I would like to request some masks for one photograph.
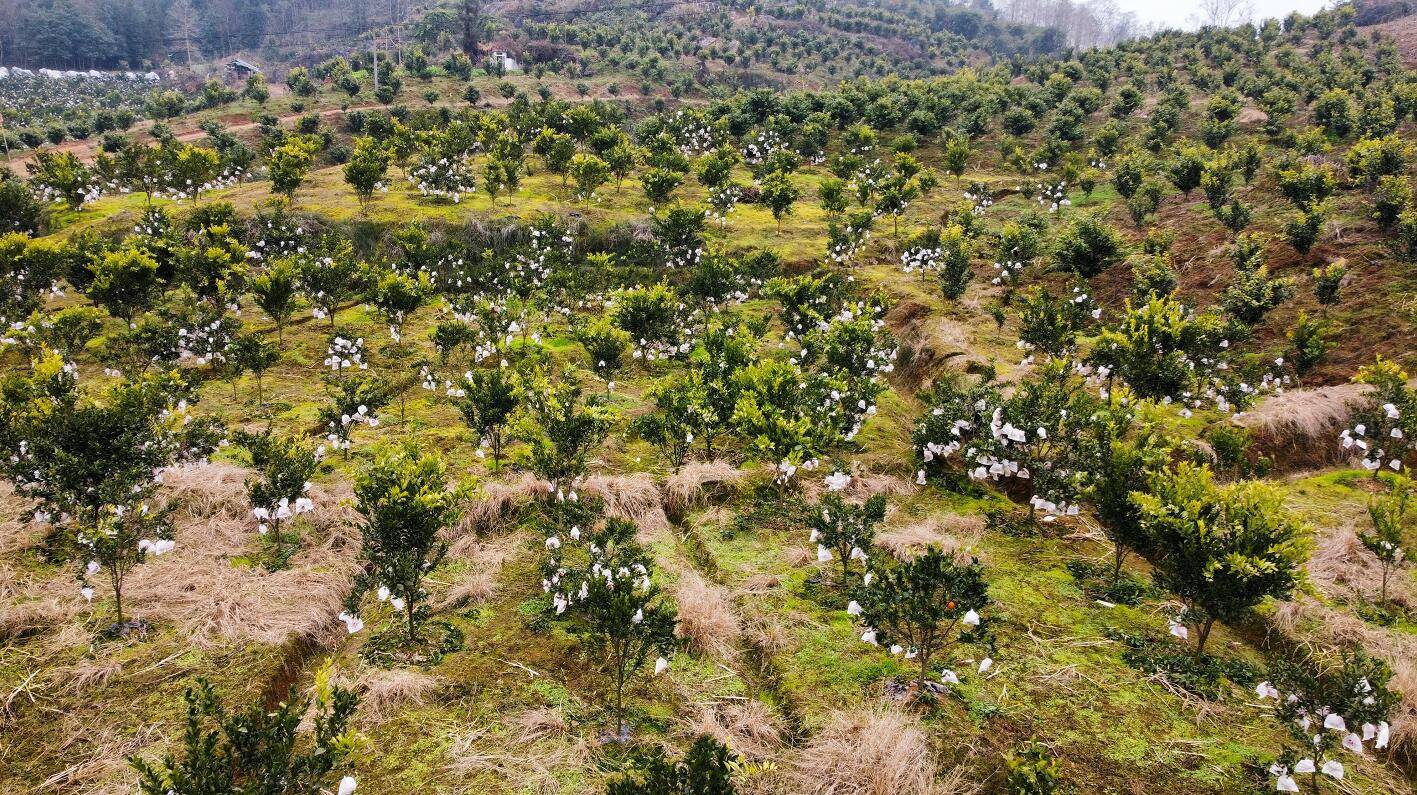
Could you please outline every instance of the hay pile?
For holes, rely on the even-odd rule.
[[[715,495],[725,497],[742,483],[746,474],[727,461],[716,460],[704,462],[687,462],[667,479],[664,489],[664,507],[670,517],[681,517],[688,511],[701,506]]]
[[[464,514],[457,530],[458,536],[482,534],[495,531],[509,523],[520,509],[534,500],[545,496],[550,491],[550,485],[529,472],[523,472],[509,482],[489,482],[482,487],[483,494]]]
[[[888,551],[895,557],[903,560],[914,556],[930,546],[938,546],[945,552],[958,558],[977,548],[984,535],[985,523],[982,517],[975,515],[945,514],[929,517],[922,521],[902,527],[885,529],[877,534],[874,544]]]

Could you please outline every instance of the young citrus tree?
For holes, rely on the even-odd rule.
[[[1362,757],[1369,742],[1375,752],[1387,748],[1392,734],[1388,721],[1401,696],[1388,688],[1393,673],[1387,664],[1360,651],[1344,651],[1338,655],[1314,654],[1305,657],[1281,658],[1271,666],[1269,681],[1261,682],[1255,689],[1260,699],[1274,698],[1277,717],[1290,731],[1298,747],[1287,747],[1270,770],[1279,792],[1300,792],[1294,776],[1308,774],[1313,794],[1322,793],[1321,774],[1336,781],[1344,780],[1346,769],[1340,758],[1340,748]]]
[[[340,307],[351,300],[361,287],[364,275],[351,243],[346,240],[321,240],[321,252],[303,261],[299,270],[299,285],[306,298],[315,308],[315,317],[329,319],[331,332],[336,330],[336,314]]]
[[[1372,389],[1355,405],[1350,421],[1351,425],[1340,434],[1341,446],[1360,458],[1364,467],[1372,472],[1375,480],[1383,469],[1401,473],[1410,464],[1417,450],[1417,389],[1408,386],[1408,374],[1394,362],[1379,355],[1373,364],[1362,366],[1353,380]]]
[[[1077,441],[1085,447],[1084,456],[1088,462],[1084,497],[1092,506],[1104,533],[1113,545],[1113,587],[1120,583],[1123,563],[1129,550],[1144,551],[1147,547],[1147,538],[1140,522],[1139,509],[1130,494],[1145,489],[1153,476],[1163,468],[1168,459],[1169,449],[1162,434],[1150,426],[1137,426],[1137,419],[1128,411],[1110,409],[1100,413],[1099,421],[1091,425],[1092,433]]]
[[[783,218],[791,214],[793,205],[801,197],[801,189],[794,184],[786,173],[779,171],[775,171],[761,179],[761,193],[763,202],[769,207],[776,222],[778,234],[781,234]]]
[[[293,203],[294,195],[304,181],[314,163],[314,157],[319,145],[318,140],[311,136],[289,136],[284,143],[272,150],[269,159],[269,169],[273,192],[284,197],[287,203]]]
[[[582,399],[582,388],[566,376],[554,382],[528,391],[524,404],[528,412],[517,432],[519,438],[529,445],[529,466],[538,476],[558,486],[567,486],[585,472],[587,456],[606,436],[610,424],[598,398]]]
[[[69,516],[93,526],[99,523],[104,506],[128,505],[149,495],[155,487],[154,472],[169,464],[181,450],[174,429],[187,415],[168,408],[187,395],[187,385],[178,379],[151,377],[141,381],[113,386],[91,395],[80,391],[75,367],[53,354],[45,354],[36,360],[30,373],[10,375],[0,387],[0,449],[5,449],[0,465],[20,493],[39,504],[35,515],[53,522]]]
[[[268,428],[260,434],[237,432],[234,439],[249,452],[255,474],[245,483],[253,517],[258,521],[258,532],[271,541],[277,568],[286,561],[299,545],[299,535],[283,530],[284,523],[303,513],[313,510],[313,501],[309,498],[310,480],[319,468],[319,454],[304,437],[281,437]]]
[[[455,404],[469,428],[478,433],[481,439],[492,448],[495,468],[500,468],[506,429],[520,403],[520,388],[514,375],[506,368],[497,367],[472,370],[466,374],[460,385],[461,396],[455,400]]]
[[[859,559],[868,563],[868,553],[874,542],[875,526],[884,519],[886,506],[885,495],[876,494],[860,505],[848,503],[838,493],[828,493],[814,510],[809,521],[811,532],[809,540],[818,544],[818,558],[823,559],[822,551],[827,550],[827,558],[834,557],[839,560],[841,568],[841,585],[845,586],[849,580],[851,560]]]
[[[374,192],[386,178],[391,159],[389,152],[381,143],[368,136],[362,136],[355,139],[353,148],[349,158],[344,167],[345,181],[354,189],[361,206],[367,205]]]
[[[140,248],[124,248],[107,253],[93,264],[93,279],[86,288],[87,297],[126,323],[131,323],[134,315],[150,308],[161,293],[163,286],[154,257]]]
[[[1199,659],[1216,620],[1230,622],[1241,618],[1267,597],[1284,598],[1293,591],[1308,553],[1307,529],[1287,511],[1278,492],[1268,484],[1252,481],[1216,486],[1210,469],[1183,462],[1154,476],[1147,491],[1132,494],[1155,562],[1158,582],[1178,595],[1186,607],[1178,621],[1198,626],[1195,654]]]
[[[696,433],[703,424],[703,392],[691,381],[684,379],[674,379],[655,387],[649,392],[655,409],[639,417],[631,424],[634,432],[663,451],[671,466],[677,471],[687,459]]]
[[[105,506],[95,523],[78,522],[72,531],[78,557],[87,560],[79,576],[82,592],[86,599],[91,599],[94,591],[89,578],[101,574],[107,578],[114,594],[116,619],[114,630],[124,634],[129,628],[124,619],[123,586],[128,574],[150,556],[162,555],[173,548],[172,529],[164,511],[153,510],[145,501],[129,505]]]
[[[593,199],[597,190],[611,178],[611,167],[602,159],[592,154],[578,153],[571,158],[568,165],[568,171],[576,186],[576,195],[579,200],[586,201]]]
[[[625,362],[626,353],[630,350],[633,340],[630,334],[603,318],[598,318],[576,331],[576,338],[585,349],[589,357],[592,370],[605,381],[608,394],[616,373],[622,368]]]
[[[861,638],[866,642],[898,646],[918,660],[917,688],[923,695],[931,661],[939,654],[947,652],[966,628],[979,625],[978,611],[988,604],[988,590],[982,566],[977,559],[963,565],[937,547],[932,547],[913,559],[893,565],[875,565],[863,584],[855,590],[853,604],[848,607],[868,628]]]
[[[374,463],[357,476],[355,483],[356,508],[363,517],[361,559],[365,565],[346,604],[349,614],[357,614],[360,600],[372,588],[387,588],[394,608],[403,612],[410,643],[418,640],[418,624],[428,614],[423,580],[445,555],[448,546],[439,533],[457,518],[461,493],[449,485],[444,460],[436,453],[422,454],[414,444],[380,452]]]
[[[298,696],[294,691],[272,711],[261,701],[235,712],[229,710],[208,680],[201,679],[185,693],[186,721],[179,754],[168,753],[158,763],[131,756],[128,762],[138,772],[138,790],[141,795],[319,795],[326,792],[335,769],[346,762],[359,746],[351,722],[359,700],[357,693],[332,683],[329,664],[318,671],[311,696]],[[340,781],[339,792],[343,795],[354,792],[355,779],[347,776]],[[300,730],[307,713],[313,714],[312,728],[305,733]]]
[[[624,520],[608,519],[599,530],[585,532],[573,531],[578,543],[574,551],[584,551],[584,558],[568,566],[562,557],[573,550],[556,535],[547,540],[552,560],[548,567],[553,573],[545,585],[552,592],[554,608],[558,614],[567,614],[593,650],[601,653],[611,674],[614,694],[613,707],[619,737],[626,736],[623,696],[626,685],[644,667],[652,652],[659,651],[654,673],[661,673],[667,666],[666,658],[677,644],[674,631],[677,614],[671,602],[662,597],[659,586],[653,582],[651,557],[636,541],[637,526]]]
[[[327,429],[327,441],[334,449],[343,451],[347,458],[351,446],[353,429],[358,425],[378,427],[377,413],[392,400],[392,390],[385,380],[365,370],[360,370],[348,375],[327,374],[324,381],[331,403],[320,408],[320,418]]]
[[[1369,502],[1368,511],[1372,526],[1372,533],[1362,532],[1359,537],[1362,544],[1378,559],[1381,570],[1381,586],[1379,598],[1382,604],[1387,605],[1389,580],[1393,571],[1401,566],[1405,558],[1403,543],[1406,531],[1417,515],[1417,506],[1413,505],[1411,497],[1412,489],[1410,479],[1403,477],[1394,477],[1391,482],[1391,489],[1389,493]]]

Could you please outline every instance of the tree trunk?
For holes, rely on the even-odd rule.
[[[618,642],[615,647],[616,661],[616,684],[615,701],[616,733],[617,739],[624,736],[625,730],[623,714],[623,689],[626,677],[625,666],[625,657],[627,652]]]
[[[117,616],[117,624],[121,630],[124,623],[122,598],[121,589],[121,577],[115,567],[111,567],[110,572],[111,582],[115,597],[115,601]]]
[[[1215,617],[1207,618],[1202,625],[1198,633],[1198,642],[1195,657],[1198,661],[1204,657],[1204,648],[1209,636],[1215,622]]]

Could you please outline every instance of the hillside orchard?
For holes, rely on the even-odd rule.
[[[1417,462],[1417,212],[1412,189],[1417,82],[1393,39],[1354,24],[1352,7],[1040,56],[996,29],[993,58],[968,60],[955,34],[925,34],[911,76],[852,77],[827,90],[729,90],[684,104],[605,101],[506,82],[495,103],[411,102],[400,93],[432,69],[420,44],[383,66],[379,107],[320,104],[362,93],[369,57],[292,71],[284,87],[311,104],[291,118],[267,114],[268,87],[144,100],[152,123],[96,148],[41,146],[0,181],[0,473],[0,791],[171,793],[680,792],[1399,792],[1417,775],[1417,590],[1409,560],[1417,528],[1409,471]],[[906,17],[851,8],[814,11],[847,28],[886,32]],[[619,59],[603,26],[529,27]],[[210,107],[249,108],[260,121],[228,127]]]

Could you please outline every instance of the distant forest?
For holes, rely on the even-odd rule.
[[[409,13],[407,0],[173,0],[0,0],[0,64],[79,68],[136,68],[145,64],[184,63],[190,52],[193,60],[260,48],[271,41],[290,46],[312,45],[351,38],[373,26],[386,24],[391,13]]]
[[[424,28],[455,17],[451,7],[424,17],[436,3],[417,0],[0,0],[0,65],[65,68],[136,68],[198,61],[245,51],[302,50],[352,43],[362,33],[400,19],[411,34],[423,19]],[[1015,23],[1039,27],[1028,49],[1037,52],[1052,52],[1066,46],[1087,47],[1109,44],[1147,32],[1132,14],[1120,13],[1110,0],[998,0],[959,2],[944,0],[901,0],[879,4],[929,28],[958,34],[984,50],[1006,55],[1016,50],[1000,32]],[[751,0],[724,3],[740,8],[755,5]]]

